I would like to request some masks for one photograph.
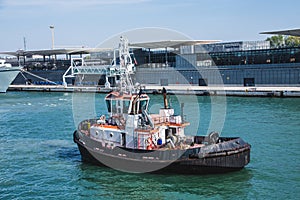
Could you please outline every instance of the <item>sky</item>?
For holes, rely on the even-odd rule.
[[[52,45],[52,38],[50,25],[54,26],[54,32],[55,48],[66,47],[96,47],[113,36],[138,30],[145,30],[130,38],[134,42],[142,42],[139,36],[143,36],[143,40],[148,41],[148,35],[153,36],[159,34],[150,30],[154,29],[161,30],[181,35],[188,39],[201,40],[242,41],[264,40],[270,35],[261,35],[259,32],[299,28],[299,16],[300,0],[181,0],[90,0],[86,1],[80,0],[0,0],[0,51],[16,51],[24,48],[24,36],[26,40],[26,50],[50,49]],[[160,40],[157,36],[155,39]]]

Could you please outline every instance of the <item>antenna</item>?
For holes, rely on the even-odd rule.
[[[26,37],[24,36],[23,38],[24,50],[25,52],[26,50]]]

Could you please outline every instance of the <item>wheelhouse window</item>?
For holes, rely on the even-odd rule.
[[[130,102],[131,107],[130,105],[129,109],[130,109],[129,113],[132,114],[138,114],[142,113],[143,110],[147,110],[148,108],[148,103],[149,99],[146,97],[147,98],[143,97],[140,98],[138,97],[134,99]]]
[[[128,113],[129,108],[130,104],[130,101],[128,100],[124,100],[123,103],[123,113]]]
[[[143,110],[147,110],[148,101],[146,98],[145,100],[141,100],[139,106],[139,110],[140,114]]]
[[[110,100],[106,100],[106,104],[108,112],[111,112],[111,101]]]
[[[117,104],[116,100],[111,100],[111,103],[112,113],[116,113],[117,111],[117,106],[116,102]]]
[[[114,100],[108,99],[110,100],[106,100],[106,103],[108,112],[112,113],[116,113],[117,109],[116,100]]]

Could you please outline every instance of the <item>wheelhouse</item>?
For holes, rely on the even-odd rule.
[[[149,98],[148,95],[144,94],[136,94],[134,95],[122,94],[118,92],[112,92],[106,96],[105,100],[107,108],[107,110],[110,115],[119,114],[128,114],[130,115],[141,114],[143,110],[147,111],[149,102]]]

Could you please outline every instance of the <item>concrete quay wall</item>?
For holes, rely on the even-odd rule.
[[[258,87],[228,86],[201,86],[179,85],[170,85],[166,86],[152,85],[143,85],[142,87],[145,92],[151,94],[155,94],[160,93],[163,87],[167,88],[168,93],[174,94],[193,95],[201,95],[234,96],[238,96],[275,97],[300,97],[300,87]],[[107,93],[112,90],[103,87],[95,86],[69,86],[65,87],[61,85],[11,85],[7,91],[30,91],[53,92],[84,92]]]

